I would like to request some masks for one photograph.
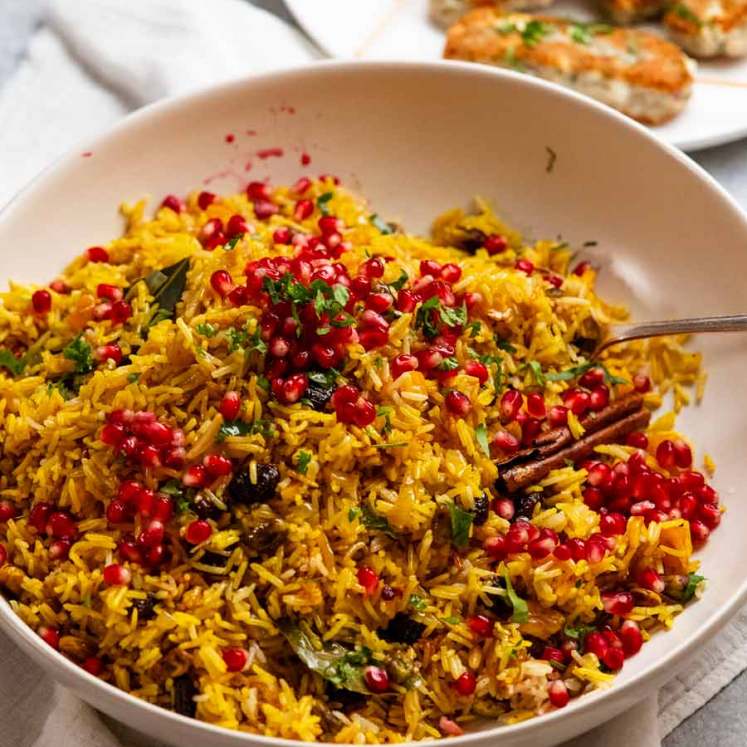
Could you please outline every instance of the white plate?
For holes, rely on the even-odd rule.
[[[45,282],[87,246],[107,241],[122,230],[117,204],[152,194],[151,208],[166,193],[182,194],[207,184],[216,192],[242,189],[251,177],[287,184],[303,173],[333,173],[371,200],[372,209],[416,231],[426,231],[434,216],[446,208],[466,204],[475,193],[489,199],[510,222],[534,236],[562,236],[574,246],[595,238],[594,259],[602,268],[602,292],[612,300],[626,301],[639,319],[744,312],[744,279],[747,274],[747,220],[726,193],[691,161],[621,115],[590,100],[527,76],[464,63],[326,63],[225,84],[192,96],[147,107],[61,161],[12,202],[0,216],[0,279]],[[709,584],[704,601],[688,606],[669,633],[657,635],[624,668],[611,689],[580,698],[561,711],[503,728],[488,728],[448,741],[449,747],[547,747],[587,730],[645,698],[694,658],[747,598],[747,502],[735,491],[745,484],[744,444],[747,440],[746,335],[698,338],[697,347],[704,352],[709,378],[703,405],[686,411],[677,423],[699,446],[713,454],[718,465],[716,485],[730,511],[701,556]],[[0,599],[0,624],[6,633],[50,674],[99,709],[145,733],[177,746],[240,747],[289,743],[232,731],[189,719],[138,700],[88,674],[42,642]],[[283,147],[283,156],[262,159],[260,152]],[[313,158],[308,169],[299,164],[302,152]],[[548,146],[558,155],[548,173]]]
[[[433,60],[441,58],[445,34],[428,19],[428,0],[284,0],[299,23],[324,51],[334,57],[346,59]],[[735,140],[747,135],[747,57],[742,60],[703,62],[699,65],[692,97],[685,110],[671,122],[652,128],[653,132],[675,146],[689,152]],[[583,20],[594,18],[589,5],[582,0],[560,0],[545,12]]]

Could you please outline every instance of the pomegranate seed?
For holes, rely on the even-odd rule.
[[[606,652],[602,660],[606,667],[612,671],[618,671],[623,667],[625,656],[625,654],[622,648],[610,647]]]
[[[492,445],[499,449],[506,454],[510,454],[514,453],[519,449],[520,443],[518,439],[514,435],[507,431],[498,431],[495,435],[492,441]]]
[[[58,279],[50,282],[50,288],[55,292],[62,295],[66,295],[70,294],[71,290],[64,281]]]
[[[450,413],[457,417],[464,417],[472,410],[472,405],[468,397],[462,393],[452,389],[445,397],[445,404]]]
[[[468,617],[466,621],[471,631],[476,635],[483,637],[492,637],[493,633],[493,623],[487,616],[476,614]]]
[[[231,460],[224,456],[217,454],[211,454],[204,457],[203,464],[209,475],[214,478],[228,475],[232,473],[233,467]]]
[[[4,545],[0,544],[0,567],[2,567],[7,562],[8,554],[6,549]]]
[[[247,651],[245,649],[237,647],[230,647],[232,648],[227,648],[222,651],[222,656],[228,672],[240,672],[244,670],[247,665],[249,659]]]
[[[690,529],[692,542],[695,547],[701,547],[708,539],[710,534],[710,530],[703,521],[695,519],[697,520],[690,521]]]
[[[531,276],[535,268],[534,264],[530,261],[525,259],[518,259],[515,264],[515,268],[520,271],[523,272],[529,276]]]
[[[98,347],[96,350],[96,358],[100,361],[105,361],[112,360],[116,366],[120,364],[123,358],[123,354],[121,349],[118,344],[114,343]]]
[[[709,485],[704,484],[698,488],[697,487],[696,494],[701,503],[709,503],[718,504],[719,500],[718,493]]]
[[[36,503],[31,509],[29,513],[28,523],[39,532],[44,532],[48,519],[53,507],[50,503],[42,502],[40,503]]]
[[[551,705],[557,708],[563,708],[568,704],[570,697],[565,683],[560,678],[550,683],[548,687],[548,695]]]
[[[253,181],[247,185],[246,192],[248,198],[253,201],[260,200],[269,200],[271,197],[271,189],[269,185],[263,182]]]
[[[633,607],[634,603],[633,596],[628,592],[602,592],[602,600],[604,609],[608,614],[623,616],[629,614]]]
[[[234,214],[229,219],[226,225],[226,234],[229,239],[246,234],[251,232],[251,228],[244,217],[238,214]]]
[[[193,521],[187,525],[184,536],[187,542],[194,545],[200,544],[208,540],[212,534],[213,531],[211,526],[207,521],[198,519]]]
[[[174,510],[174,502],[166,495],[162,494],[158,494],[154,500],[152,508],[152,517],[165,524],[172,518]]]
[[[376,413],[374,405],[366,399],[361,398],[355,405],[355,409],[353,415],[353,421],[356,426],[363,428],[375,421]]]
[[[253,204],[255,217],[260,220],[265,220],[278,213],[279,209],[277,205],[268,200],[256,200]]]
[[[483,543],[483,549],[490,558],[494,560],[501,560],[506,557],[507,552],[505,539],[502,536],[498,535],[486,539]]]
[[[110,261],[108,252],[105,248],[98,246],[87,248],[86,252],[88,261],[94,263],[101,263]]]
[[[207,483],[207,476],[205,468],[201,465],[193,465],[187,469],[182,478],[182,483],[187,487],[204,487]]]
[[[586,558],[589,563],[599,563],[604,557],[606,550],[606,544],[598,541],[591,541],[591,538],[586,544]]]
[[[391,370],[392,378],[395,379],[399,378],[404,373],[418,369],[418,360],[414,355],[406,354],[400,354],[394,358],[391,364]]]
[[[114,524],[124,523],[128,518],[130,513],[126,503],[117,498],[111,501],[107,507],[106,512],[106,517],[109,523]]]
[[[682,485],[684,490],[689,491],[695,491],[704,487],[705,483],[704,476],[700,473],[692,471],[686,471],[679,475],[679,481]],[[718,502],[716,501],[708,501],[711,502]]]
[[[584,275],[588,271],[592,269],[591,263],[587,261],[582,261],[577,264],[573,270],[573,274],[580,277]]]
[[[548,417],[549,424],[555,427],[565,426],[567,424],[568,414],[568,408],[563,406],[554,406],[550,408],[547,418]]]
[[[165,533],[165,528],[163,523],[159,520],[153,519],[143,528],[138,538],[138,543],[145,547],[150,548],[160,544],[163,540]]]
[[[283,404],[293,404],[302,398],[308,388],[308,377],[302,373],[297,373],[287,378],[282,384],[280,400]]]
[[[498,234],[491,234],[486,237],[483,243],[483,246],[490,257],[503,252],[508,248],[508,243],[505,236]]]
[[[564,653],[561,649],[551,646],[545,646],[545,647],[540,658],[549,662],[553,661],[563,664],[566,658]]]
[[[38,633],[42,640],[54,649],[59,651],[60,637],[59,631],[56,628],[48,626],[42,626],[38,628]]]
[[[379,257],[372,257],[363,262],[360,268],[360,274],[367,278],[372,279],[382,278],[385,268],[384,261]]]
[[[462,275],[462,271],[460,267],[453,263],[446,263],[441,267],[440,276],[445,282],[452,283],[458,282]]]
[[[110,423],[106,423],[103,427],[100,436],[100,440],[105,444],[116,448],[119,446],[124,438],[125,434],[124,428],[120,425]]]
[[[608,490],[611,487],[613,476],[611,468],[606,464],[602,462],[598,462],[589,468],[587,478],[587,482],[592,486],[604,491]]]
[[[132,309],[129,303],[124,300],[113,303],[111,310],[111,321],[115,324],[121,324],[128,320],[132,315]]]
[[[241,400],[238,392],[234,391],[228,391],[223,397],[219,408],[222,416],[225,421],[232,421],[238,418],[241,407]]]
[[[51,294],[46,290],[42,289],[34,292],[32,296],[32,305],[35,312],[39,314],[46,314],[51,310],[52,300]]]
[[[94,657],[89,657],[84,660],[81,666],[85,671],[94,676],[99,676],[102,672],[104,667],[103,663],[100,658]]]
[[[379,576],[372,568],[365,566],[358,569],[357,574],[358,583],[364,588],[366,594],[369,595],[373,594],[376,590],[379,584]]]
[[[216,270],[211,276],[210,283],[215,292],[223,298],[224,298],[233,290],[234,286],[233,280],[229,272],[225,270]]]
[[[571,549],[567,544],[563,543],[558,545],[555,549],[553,554],[556,559],[560,561],[566,561],[571,559],[572,555]]]
[[[216,201],[217,197],[215,194],[207,191],[203,191],[199,193],[197,200],[198,207],[202,210],[205,210],[212,204]]]
[[[604,504],[604,498],[602,493],[598,488],[592,487],[588,487],[583,490],[582,496],[585,504],[594,511],[599,511]]]
[[[527,549],[531,557],[535,560],[540,560],[548,556],[553,553],[556,547],[557,543],[552,537],[545,536],[528,543]]]
[[[652,386],[651,382],[649,377],[643,374],[638,374],[633,377],[633,385],[635,390],[639,393],[646,393],[650,391]]]
[[[673,446],[674,460],[677,467],[681,469],[688,469],[692,464],[692,452],[690,446],[683,441],[678,439],[679,440],[674,441]]]
[[[655,569],[649,567],[641,570],[637,573],[636,582],[643,588],[659,593],[663,592],[665,588],[665,584]]]
[[[606,407],[609,403],[610,396],[608,388],[604,385],[601,385],[593,388],[589,395],[589,408],[593,411],[599,411]]]
[[[161,204],[161,208],[167,208],[172,210],[178,214],[182,212],[185,206],[183,201],[178,197],[172,194],[168,194],[163,200]]]
[[[50,514],[45,528],[48,535],[61,539],[73,539],[77,533],[77,526],[71,517],[66,513],[61,511],[57,511]]]
[[[629,446],[640,449],[647,450],[649,442],[648,438],[644,432],[632,432],[627,436],[626,443]]]
[[[278,336],[271,339],[268,346],[269,351],[275,358],[285,358],[291,351],[291,342],[286,338]]]
[[[627,526],[627,522],[625,516],[620,513],[614,512],[604,513],[600,516],[600,531],[603,536],[609,537],[621,535],[625,533]]]
[[[708,503],[704,503],[700,505],[697,516],[707,528],[712,531],[720,525],[721,517],[721,513],[718,506],[716,504]]]
[[[301,221],[310,217],[314,209],[314,203],[308,199],[304,199],[297,201],[294,210],[294,219],[297,221]]]
[[[116,563],[112,563],[104,567],[103,572],[103,579],[106,584],[112,586],[128,586],[131,580],[131,573],[126,567]]]
[[[517,553],[522,552],[526,549],[527,545],[530,540],[530,529],[533,526],[528,522],[524,520],[518,520],[510,528],[506,536],[506,547],[509,553]]]
[[[689,520],[693,519],[696,516],[698,508],[698,502],[695,496],[691,493],[687,492],[680,497],[678,505],[682,518]]]
[[[579,379],[579,385],[588,389],[592,389],[604,383],[605,375],[604,370],[600,368],[592,368],[585,372]]]
[[[465,672],[456,679],[454,686],[458,694],[462,696],[468,696],[473,694],[476,688],[476,682],[477,684],[476,676],[470,672]]]
[[[590,398],[588,393],[580,389],[574,388],[563,393],[564,404],[577,416],[581,416],[589,409],[590,403]]]
[[[368,666],[364,671],[364,679],[367,686],[370,691],[376,694],[386,692],[389,688],[389,678],[387,672],[382,668],[374,666]]]
[[[513,389],[508,389],[502,396],[500,400],[500,408],[503,422],[510,422],[516,419],[523,402],[521,393]]]
[[[511,521],[515,515],[516,509],[514,502],[508,498],[496,498],[492,503],[492,510],[499,516],[507,521]]]
[[[546,410],[544,398],[540,393],[531,393],[527,395],[526,404],[527,412],[532,416],[536,418],[544,418],[546,414]]]
[[[140,563],[142,560],[140,549],[136,545],[135,541],[132,535],[127,535],[118,543],[118,551],[123,558],[134,563]]]
[[[601,662],[603,659],[609,649],[609,643],[602,633],[598,631],[592,631],[587,634],[584,641],[584,647],[585,651],[595,654]]]
[[[292,232],[287,226],[283,226],[276,229],[273,234],[273,241],[275,244],[286,245],[290,244],[292,239]]]
[[[478,379],[480,385],[485,384],[489,377],[489,372],[486,366],[482,362],[475,360],[470,360],[465,364],[464,369],[465,373],[468,375]]]
[[[0,523],[4,523],[15,517],[17,512],[15,505],[11,502],[7,500],[2,500],[0,503]]]
[[[622,642],[624,654],[627,658],[637,653],[643,645],[643,638],[639,626],[635,621],[629,620],[625,620],[620,627],[619,632],[619,636]]]
[[[396,306],[397,310],[403,313],[410,313],[414,311],[418,302],[417,296],[410,290],[405,289],[400,291],[397,297]]]

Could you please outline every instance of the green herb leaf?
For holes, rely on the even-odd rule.
[[[209,323],[200,323],[195,326],[195,330],[201,335],[208,338],[212,338],[217,334],[218,330],[215,326]]]
[[[683,3],[676,3],[671,7],[670,11],[682,19],[694,24],[700,29],[704,24],[703,20],[689,7]]]
[[[694,596],[698,586],[706,580],[705,577],[694,573],[689,573],[687,583],[683,589],[680,596],[678,598],[681,602],[685,603],[691,600]]]
[[[566,625],[563,631],[564,635],[568,638],[578,641],[580,647],[583,651],[586,636],[591,632],[595,630],[595,627],[591,625],[579,624],[580,625],[572,626]]]
[[[375,531],[380,531],[388,536],[392,538],[396,538],[396,534],[391,528],[387,519],[373,511],[369,506],[365,505],[361,507],[361,521],[366,528]]]
[[[513,588],[508,571],[505,571],[504,578],[506,586],[507,597],[513,608],[513,613],[510,621],[517,623],[523,623],[527,622],[529,618],[528,607],[526,601],[522,599],[518,596]]]
[[[142,373],[134,372],[129,374],[127,378],[129,383],[136,383],[140,378]]]
[[[522,40],[526,46],[531,47],[536,46],[542,39],[546,35],[550,32],[551,27],[536,19],[533,19],[526,23],[521,33]]]
[[[248,423],[240,420],[227,421],[222,424],[216,437],[218,443],[222,442],[229,437],[253,435],[261,435],[265,437],[271,437],[275,435],[275,430],[271,420],[260,419]]]
[[[17,358],[9,349],[2,349],[0,352],[0,367],[6,368],[15,378],[23,372],[26,364],[25,357]]]
[[[373,660],[371,651],[365,647],[350,649],[337,642],[323,642],[318,638],[301,629],[299,625],[288,620],[280,620],[278,626],[295,653],[310,670],[318,674],[336,687],[354,692],[369,694],[370,692],[365,683],[364,670]]]
[[[531,371],[537,385],[541,387],[544,387],[546,383],[546,377],[543,372],[540,363],[537,361],[533,360],[527,362],[526,366],[527,365]]]
[[[228,342],[228,352],[231,353],[246,347],[249,341],[249,336],[247,330],[243,329],[238,330],[234,328],[230,328],[226,331],[225,335]]]
[[[180,301],[186,286],[186,280],[190,265],[190,258],[186,257],[178,262],[161,270],[156,270],[147,276],[136,281],[126,290],[125,297],[128,301],[134,294],[134,289],[139,282],[144,282],[154,300],[157,310],[151,320],[150,326],[174,315],[176,306]]]
[[[488,440],[487,428],[485,423],[480,423],[475,429],[475,436],[477,442],[485,456],[490,457],[490,448]]]
[[[354,507],[349,509],[348,514],[348,522],[352,522],[358,517],[362,514],[362,510],[358,507]]]
[[[420,596],[416,594],[412,594],[409,599],[409,605],[416,610],[421,612],[425,610],[428,605],[427,601]]]
[[[628,380],[611,374],[603,364],[597,361],[588,361],[565,370],[557,372],[549,372],[544,375],[547,381],[565,381],[572,380],[582,375],[592,368],[600,368],[604,371],[605,379],[610,385],[626,384]]]
[[[394,232],[392,227],[375,213],[369,216],[369,220],[374,227],[381,233],[385,235],[391,234]]]
[[[438,364],[437,369],[441,371],[450,371],[459,368],[459,364],[458,360],[454,356],[445,358]]]
[[[230,238],[223,246],[224,251],[233,251],[240,240],[244,237],[245,233],[239,233]]]
[[[513,355],[517,353],[517,348],[512,345],[511,343],[506,340],[496,338],[495,342],[497,347],[501,350],[508,353]]]
[[[328,203],[334,196],[333,192],[325,192],[317,198],[316,202],[317,206],[321,213],[325,216],[329,214],[329,210]]]
[[[469,512],[462,509],[452,501],[448,506],[451,528],[452,542],[457,549],[462,549],[466,547],[469,541],[469,532],[473,519],[473,515]]]
[[[460,623],[461,622],[461,618],[453,615],[446,617],[440,619],[447,624],[452,625],[456,625]]]
[[[63,357],[74,362],[74,372],[80,374],[87,374],[94,370],[94,364],[91,346],[79,335],[63,349]]]
[[[393,282],[388,284],[388,288],[393,291],[393,295],[404,287],[409,279],[408,275],[403,269],[400,275],[397,280]]]
[[[307,470],[312,458],[312,456],[309,452],[303,451],[298,452],[297,471],[302,474],[306,474]]]
[[[475,338],[480,333],[482,326],[480,321],[473,321],[468,324],[466,328],[468,330],[470,338]]]

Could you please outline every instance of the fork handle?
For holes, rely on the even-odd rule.
[[[596,358],[604,350],[614,345],[632,340],[676,334],[715,332],[747,332],[747,314],[646,322],[616,325],[610,330],[610,335],[599,344],[592,357]]]

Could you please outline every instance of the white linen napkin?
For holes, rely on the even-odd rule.
[[[0,92],[0,207],[44,166],[79,141],[102,131],[129,111],[151,101],[224,79],[308,62],[318,56],[302,35],[275,17],[238,0],[150,0],[146,3],[118,0],[50,0],[44,25],[34,36],[27,57],[9,83]],[[0,747],[158,747],[149,739],[101,715],[52,681],[0,634]],[[565,746],[570,747],[658,747],[661,739],[747,667],[747,610],[743,612],[704,652],[697,662],[660,692],[657,706],[655,697]]]

